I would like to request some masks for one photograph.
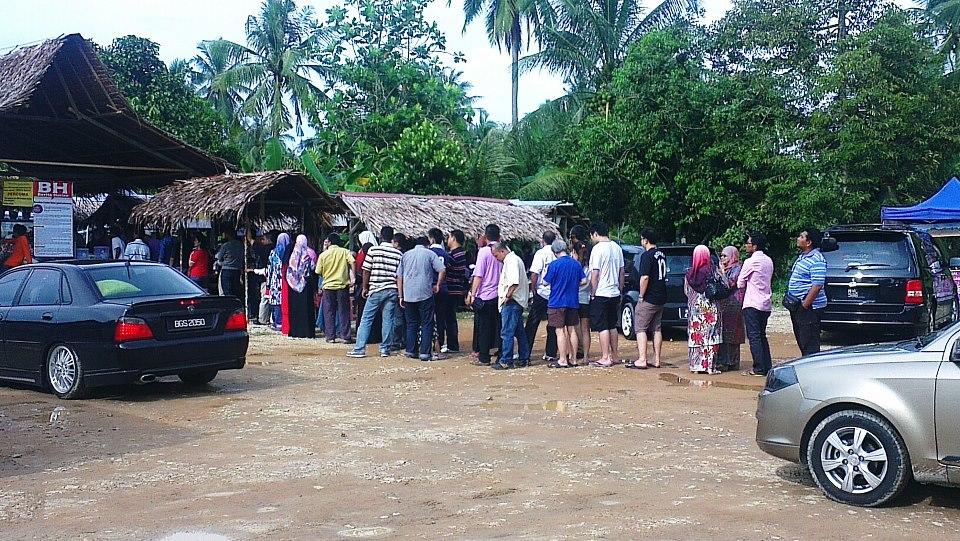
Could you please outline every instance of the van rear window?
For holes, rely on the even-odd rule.
[[[833,236],[837,239],[838,250],[824,253],[828,268],[845,270],[849,268],[858,266],[877,269],[910,269],[912,258],[908,238],[903,235],[842,235],[838,234]]]

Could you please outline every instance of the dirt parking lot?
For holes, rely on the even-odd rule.
[[[798,467],[762,454],[754,443],[756,393],[762,381],[737,374],[691,378],[685,367],[685,342],[667,343],[668,366],[658,371],[586,368],[556,371],[540,366],[500,373],[471,365],[466,355],[428,364],[400,357],[347,359],[344,347],[261,334],[254,337],[245,370],[223,373],[209,386],[193,390],[173,381],[164,381],[71,403],[32,390],[0,387],[0,539],[258,539],[427,538],[626,539],[639,537],[681,539],[951,539],[960,536],[960,491],[916,486],[894,507],[870,510],[842,506],[827,501]],[[772,337],[775,358],[784,359],[797,353],[791,335],[779,333]],[[635,343],[621,341],[621,356],[635,355]]]

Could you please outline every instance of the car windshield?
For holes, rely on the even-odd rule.
[[[851,235],[836,235],[838,250],[823,253],[828,269],[838,269],[844,272],[859,269],[873,268],[894,269],[910,269],[911,255],[908,238],[903,235],[869,235],[865,234]]]
[[[101,295],[105,299],[115,299],[162,296],[194,296],[202,294],[203,290],[181,274],[169,267],[161,265],[111,265],[107,266],[84,267],[84,271],[92,278]]]
[[[666,252],[665,254],[668,272],[670,273],[677,274],[685,273],[692,265],[692,254],[683,254]]]

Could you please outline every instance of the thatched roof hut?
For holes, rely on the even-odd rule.
[[[475,197],[432,196],[354,192],[340,192],[339,196],[343,203],[351,212],[356,220],[365,224],[369,230],[376,232],[383,226],[392,226],[397,232],[414,236],[426,235],[430,228],[436,227],[446,232],[455,229],[460,229],[469,237],[480,237],[488,224],[494,223],[500,226],[503,238],[507,240],[538,240],[546,230],[559,233],[556,225],[545,215],[533,207],[517,206],[506,200]]]
[[[178,179],[223,173],[228,168],[227,164],[149,124],[133,112],[90,43],[77,33],[16,49],[0,57],[0,161],[7,164],[20,176],[74,181],[74,192],[78,194],[108,193],[123,189],[157,188]]]
[[[130,222],[158,228],[182,227],[189,222],[200,219],[225,222],[240,225],[246,216],[254,224],[264,226],[281,222],[329,224],[331,215],[344,211],[336,200],[324,191],[311,179],[296,171],[272,171],[259,173],[227,174],[179,181],[161,190],[148,201],[134,208]]]

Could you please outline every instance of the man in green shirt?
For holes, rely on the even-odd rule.
[[[333,233],[328,236],[329,247],[317,259],[316,272],[322,282],[323,297],[322,306],[324,313],[324,331],[327,343],[342,341],[349,344],[353,343],[350,326],[350,295],[355,279],[353,267],[354,263],[354,257],[350,252],[340,246],[341,240],[339,234]],[[340,327],[338,334],[335,326],[338,321]]]

